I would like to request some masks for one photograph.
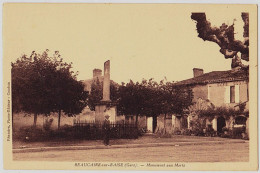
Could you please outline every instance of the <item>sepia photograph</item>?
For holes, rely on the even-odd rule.
[[[257,81],[257,5],[214,4],[113,4],[61,3],[3,3],[3,101],[4,105],[3,122],[4,169],[22,169],[119,170],[241,170],[258,170]]]

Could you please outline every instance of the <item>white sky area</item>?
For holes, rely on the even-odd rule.
[[[40,53],[47,49],[52,53],[58,50],[66,62],[73,62],[73,71],[79,71],[78,79],[83,80],[92,78],[92,69],[98,68],[103,70],[104,62],[109,59],[111,66],[111,79],[119,83],[123,82],[127,82],[131,79],[134,81],[140,81],[144,78],[147,79],[154,78],[157,82],[166,77],[168,81],[179,81],[193,77],[193,68],[200,68],[204,69],[204,73],[215,71],[230,70],[231,63],[231,59],[225,59],[223,54],[219,52],[219,47],[216,43],[204,41],[197,36],[196,23],[190,17],[192,11],[175,8],[175,6],[157,5],[138,6],[116,5],[75,5],[55,6],[47,5],[43,6],[31,5],[20,6],[16,8],[10,8],[4,15],[4,19],[8,19],[8,22],[4,23],[4,33],[8,29],[8,34],[4,34],[4,55],[13,62],[23,54],[30,55],[33,50]],[[217,11],[207,11],[206,14],[212,25],[219,26],[224,22],[231,25],[235,18],[235,38],[243,40],[243,23],[240,12],[230,14],[229,9],[224,8]]]

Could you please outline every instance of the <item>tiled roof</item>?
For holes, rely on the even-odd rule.
[[[248,70],[244,70],[240,69],[241,70],[231,71],[233,70],[223,71],[214,71],[207,73],[204,74],[197,77],[192,78],[185,80],[177,82],[176,85],[196,85],[212,83],[218,83],[234,81],[248,80]]]

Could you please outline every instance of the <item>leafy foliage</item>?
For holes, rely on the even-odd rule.
[[[116,85],[111,82],[111,89],[110,87],[111,99],[112,101],[117,103],[117,110],[119,114],[124,115],[135,115],[136,117],[141,116],[149,116],[156,117],[161,114],[182,114],[184,109],[185,109],[191,104],[192,100],[192,93],[191,89],[187,88],[182,88],[175,85],[175,83],[161,81],[158,83],[152,79],[148,80],[143,80],[140,84],[139,82],[134,83],[131,79],[127,84]],[[102,98],[102,82],[97,81],[92,83],[90,95],[88,99],[88,105],[92,111],[94,110],[95,104],[99,102]]]
[[[161,81],[162,82],[158,83],[152,79],[148,80],[150,81],[144,80],[140,83],[131,81],[125,85],[120,86],[119,90],[120,95],[119,102],[121,105],[119,107],[124,114],[128,115],[136,115],[156,116],[162,114],[168,114],[166,113],[173,114],[171,113],[181,114],[185,108],[191,104],[192,98],[192,94],[191,90],[178,87],[173,83]]]
[[[24,111],[25,112],[35,114],[35,120],[34,125],[36,125],[37,115],[42,114],[48,115],[52,112],[59,112],[59,123],[60,121],[60,115],[62,111],[69,116],[80,113],[86,105],[87,92],[84,89],[84,85],[76,79],[77,73],[74,73],[71,69],[73,64],[64,62],[57,50],[51,58],[48,54],[48,49],[41,54],[38,54],[33,51],[30,57],[24,55],[16,60],[12,65],[12,89],[13,111],[16,112]]]
[[[203,129],[205,128],[203,124],[200,119],[196,119],[191,121],[190,122],[190,126],[192,127],[191,132],[192,133],[196,136],[203,136],[204,134]]]
[[[240,115],[244,113],[244,112],[240,110],[242,109],[236,109],[232,107],[214,107],[216,108],[212,107],[214,108],[209,108],[204,110],[200,110],[198,113],[200,117],[208,117],[212,119],[215,117],[213,116],[222,116],[226,118],[224,119],[229,119],[231,115],[232,116],[236,116]]]

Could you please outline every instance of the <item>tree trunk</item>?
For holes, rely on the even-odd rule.
[[[153,124],[152,129],[153,127],[153,132],[154,134],[157,126],[157,116],[153,116]]]
[[[138,115],[136,115],[136,119],[135,124],[137,128],[138,126]]]
[[[33,127],[36,128],[37,118],[37,113],[35,113],[34,116],[34,120]]]
[[[163,134],[166,134],[166,114],[164,114],[164,127]]]
[[[60,122],[61,114],[61,110],[59,110],[58,115],[59,113],[58,118],[58,131],[60,128]]]

